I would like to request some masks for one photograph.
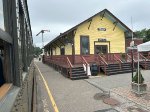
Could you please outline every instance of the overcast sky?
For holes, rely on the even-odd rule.
[[[35,45],[41,47],[42,45],[41,41],[42,43],[41,35],[37,36],[36,35],[39,31],[43,29],[50,30],[50,32],[48,32],[44,33],[44,40],[45,44],[52,40],[53,39],[58,35],[62,33],[76,25],[81,22],[104,9],[108,9],[111,12],[124,23],[130,28],[131,28],[131,17],[132,15],[133,25],[133,29],[134,31],[139,30],[146,28],[150,28],[150,0],[28,0],[28,5],[31,23],[33,35],[34,43]]]
[[[4,24],[3,13],[3,9],[2,0],[0,0],[0,28],[4,30]]]

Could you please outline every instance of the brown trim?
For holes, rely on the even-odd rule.
[[[65,45],[59,38],[58,40],[64,47]]]
[[[57,43],[57,42],[52,43],[54,44],[58,47],[60,48],[60,47]]]
[[[56,48],[52,43],[51,45],[52,47],[50,48]]]
[[[91,19],[89,24],[88,29],[89,31],[92,21],[92,19]]]
[[[53,56],[53,48],[50,48],[51,56]]]
[[[49,56],[51,55],[50,52],[50,46],[48,50]]]
[[[81,42],[81,38],[84,37],[88,38],[89,44],[88,42],[88,47],[89,51],[88,49],[88,54],[85,55],[89,55],[90,53],[90,42],[89,35],[80,35],[80,55],[84,55],[82,53]]]
[[[101,20],[104,18],[105,12],[104,10],[104,14],[103,12]]]
[[[76,28],[74,31],[74,37],[75,37],[77,30]]]
[[[117,21],[113,23],[114,25],[113,31],[114,31],[118,23]]]
[[[95,43],[108,43],[109,45],[109,53],[111,53],[110,50],[110,41],[101,42],[99,41],[94,41],[94,55],[95,53]]]

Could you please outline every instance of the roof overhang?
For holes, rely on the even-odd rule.
[[[11,44],[13,43],[11,36],[6,32],[1,29],[0,30],[0,39]]]

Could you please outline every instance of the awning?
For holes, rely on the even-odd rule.
[[[138,93],[140,93],[141,92],[139,88],[139,83],[140,85],[139,81],[140,83],[140,76],[139,72],[140,64],[139,66],[140,62],[139,63],[140,60],[139,59],[140,55],[139,57],[139,52],[143,52],[150,51],[150,41],[147,42],[142,44],[141,44],[137,46],[138,54]]]
[[[147,42],[142,44],[141,44],[137,46],[138,52],[141,52],[150,51],[150,41]]]

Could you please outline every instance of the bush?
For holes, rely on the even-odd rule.
[[[144,81],[144,79],[141,73],[141,70],[139,70],[139,84],[142,84]],[[135,75],[132,80],[134,83],[138,83],[138,70],[137,70]]]

